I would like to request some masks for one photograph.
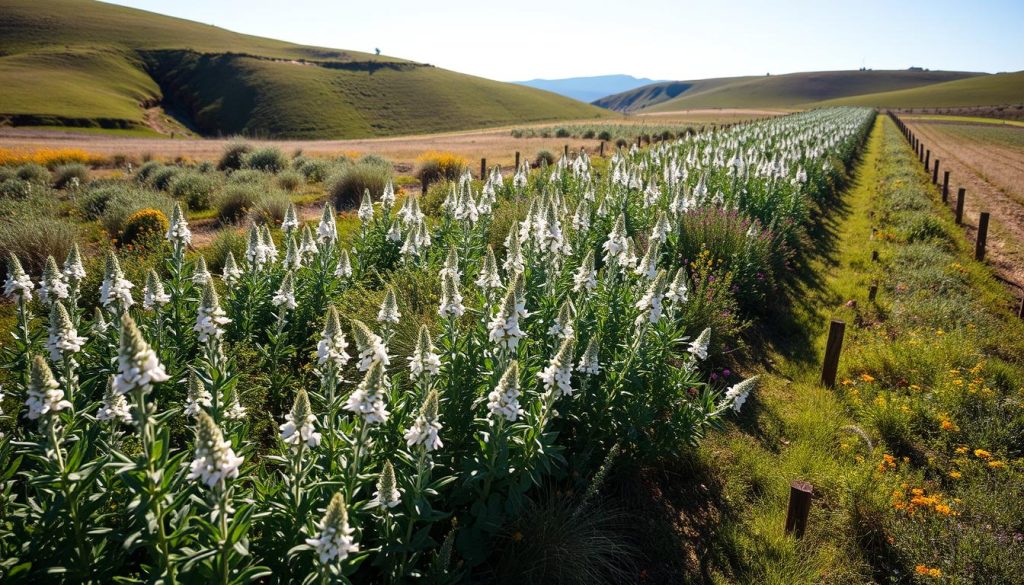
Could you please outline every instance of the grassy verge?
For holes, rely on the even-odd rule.
[[[1021,455],[1024,420],[1022,410],[1024,326],[1008,312],[1009,295],[994,282],[987,268],[970,260],[969,250],[893,124],[879,117],[852,186],[821,223],[818,255],[804,268],[786,313],[779,313],[766,331],[765,382],[735,425],[703,446],[695,472],[718,496],[723,508],[709,534],[707,578],[716,582],[780,583],[843,582],[1012,582],[1024,568],[1019,499],[1024,488]],[[825,390],[817,382],[827,323],[833,317],[848,322],[838,390]],[[799,542],[783,533],[790,480],[810,480],[816,493],[807,535]],[[874,279],[881,285],[877,302],[867,302],[867,288]],[[870,261],[873,250],[880,252],[880,263]]]

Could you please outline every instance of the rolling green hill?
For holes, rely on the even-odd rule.
[[[894,108],[982,106],[1007,105],[1024,103],[1024,71],[1005,73],[975,77],[898,91],[891,91],[824,101],[817,105],[859,105]]]
[[[651,107],[661,103],[670,101],[682,95],[698,93],[745,80],[758,79],[754,77],[737,77],[733,78],[720,78],[700,80],[659,82],[608,96],[591,102],[595,105],[616,111],[627,112],[635,111]]]
[[[541,90],[488,80],[402,59],[343,50],[306,46],[241,34],[203,24],[90,0],[0,0],[0,123],[23,125],[147,128],[147,108],[163,107],[201,134],[310,138],[347,138],[437,132],[540,121],[601,117],[609,114],[596,107]]]
[[[903,70],[899,71],[841,71],[797,73],[774,76],[723,78],[658,84],[597,100],[596,105],[622,111],[664,112],[677,110],[709,108],[795,108],[826,100],[873,93],[903,90],[984,75],[980,73],[939,71]]]

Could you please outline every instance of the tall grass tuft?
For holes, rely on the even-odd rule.
[[[9,253],[15,254],[30,274],[40,274],[45,264],[47,256],[51,255],[57,258],[64,258],[80,234],[80,228],[74,223],[66,219],[41,216],[20,217],[15,221],[0,221],[0,253],[7,257]]]
[[[218,170],[235,170],[243,168],[245,156],[252,151],[252,146],[246,142],[240,141],[234,141],[226,145],[221,157],[218,162],[217,167]]]
[[[231,224],[241,221],[254,207],[261,200],[262,192],[257,186],[233,184],[229,186],[220,194],[215,203],[218,218],[222,223]]]
[[[330,198],[338,209],[350,209],[360,204],[364,191],[368,190],[372,196],[377,197],[383,192],[388,182],[392,180],[392,170],[379,165],[373,164],[358,163],[343,170],[331,180],[329,191]]]

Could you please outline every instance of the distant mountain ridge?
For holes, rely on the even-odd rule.
[[[554,93],[458,73],[414,61],[347,50],[307,46],[232,32],[218,27],[126,7],[87,0],[0,0],[0,125],[86,127],[164,133],[152,120],[156,109],[174,113],[182,125],[207,136],[228,135],[291,138],[349,138],[441,132],[503,125],[610,116],[609,112]]]
[[[751,76],[656,83],[607,96],[595,101],[595,105],[621,112],[662,112],[690,109],[713,108],[754,108],[779,109],[808,107],[820,102],[835,101],[874,94],[912,90],[989,75],[984,73],[952,71],[933,71],[915,68],[904,70],[866,70],[807,72],[779,75]]]
[[[553,79],[535,79],[527,81],[516,81],[512,83],[549,91],[587,103],[591,103],[606,96],[627,91],[654,83],[659,83],[659,81],[645,78],[637,78],[630,75],[620,74],[609,75]]]

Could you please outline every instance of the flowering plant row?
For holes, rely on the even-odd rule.
[[[708,382],[707,368],[721,342],[704,309],[746,256],[730,255],[719,272],[700,271],[681,245],[688,215],[720,208],[743,217],[746,241],[798,239],[809,198],[820,197],[841,175],[870,121],[870,111],[841,109],[811,112],[690,137],[644,151],[616,152],[602,177],[583,153],[534,174],[524,166],[507,179],[495,168],[478,190],[468,176],[454,185],[437,218],[424,215],[417,197],[397,198],[391,186],[374,198],[367,192],[357,213],[362,227],[351,242],[339,241],[335,210],[327,204],[317,225],[301,223],[293,206],[278,226],[251,225],[244,257],[226,255],[220,275],[211,274],[204,257],[187,255],[192,233],[180,207],[170,217],[164,262],[141,282],[129,281],[117,255],[108,251],[97,307],[81,301],[85,267],[76,246],[61,267],[52,257],[36,281],[11,257],[4,292],[16,305],[17,323],[6,351],[12,424],[0,444],[1,576],[29,581],[53,574],[72,582],[146,578],[167,582],[352,581],[452,581],[488,560],[495,537],[543,481],[583,484],[616,455],[651,462],[693,445],[726,413],[742,407],[756,379],[725,386]],[[278,429],[271,441],[260,437],[256,423],[270,416]],[[496,213],[517,208],[516,222],[500,233]],[[372,298],[381,301],[370,314],[343,300]]]

